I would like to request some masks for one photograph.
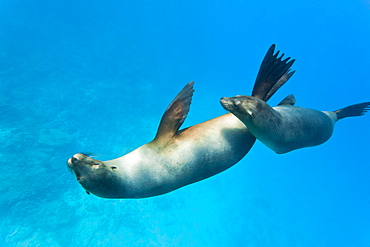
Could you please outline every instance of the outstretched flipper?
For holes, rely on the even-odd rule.
[[[156,135],[154,141],[158,142],[167,141],[176,135],[177,132],[185,120],[187,116],[190,109],[190,106],[194,90],[193,87],[194,82],[192,81],[185,86],[170,104],[167,108],[162,118]]]
[[[252,96],[263,100],[267,102],[280,87],[285,84],[286,81],[288,81],[295,71],[290,72],[290,68],[296,60],[290,60],[290,56],[282,61],[284,54],[278,57],[280,51],[277,51],[274,55],[275,45],[274,43],[269,49],[266,54],[261,64],[252,93]]]
[[[289,105],[294,106],[294,105],[296,102],[296,100],[293,94],[289,95],[282,100],[278,105],[278,106],[283,105]]]
[[[292,77],[295,72],[295,71],[288,72],[291,70],[289,69],[278,81],[271,89],[267,94],[264,100],[266,102],[275,94],[278,89],[282,86]],[[296,60],[292,60],[293,62]]]
[[[333,112],[337,114],[337,121],[344,118],[348,117],[361,116],[365,114],[369,109],[370,111],[370,102],[365,102],[363,103],[356,104],[354,105],[348,106],[344,108],[335,111]]]

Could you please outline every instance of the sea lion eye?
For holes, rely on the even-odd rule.
[[[241,103],[242,102],[238,99],[237,99],[233,102],[235,107],[239,107]]]
[[[112,169],[113,170],[117,169],[118,168],[114,166],[110,168]]]

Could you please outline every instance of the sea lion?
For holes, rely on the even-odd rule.
[[[265,102],[257,98],[249,96],[238,96],[229,98],[225,97],[221,99],[221,103],[224,108],[231,112],[243,122],[254,136],[263,143],[278,154],[286,153],[297,149],[319,145],[327,141],[332,135],[335,123],[339,120],[347,117],[360,116],[365,114],[369,109],[370,102],[367,102],[353,105],[334,111],[321,111],[295,106],[294,105],[296,101],[293,95],[288,95],[277,107],[271,107]]]
[[[79,153],[74,155],[68,161],[68,166],[76,176],[77,180],[87,192],[103,198],[144,198],[164,194],[189,184],[208,178],[229,168],[242,159],[248,152],[256,140],[243,123],[231,113],[226,114],[194,126],[179,130],[189,111],[193,93],[193,82],[189,82],[181,91],[170,104],[163,115],[156,135],[154,140],[119,158],[107,161],[100,161]],[[278,57],[279,52],[274,54],[275,45],[272,45],[265,56],[260,68],[253,91],[253,96],[267,101],[293,74],[290,69],[294,61],[289,58],[282,60],[284,54]]]

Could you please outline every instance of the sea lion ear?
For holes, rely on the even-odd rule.
[[[192,81],[187,84],[180,92],[170,104],[163,115],[154,141],[167,141],[176,135],[179,129],[185,120],[187,116],[190,109],[190,105],[191,103],[194,90],[193,87],[194,82]]]
[[[289,105],[293,106],[296,102],[296,100],[293,94],[292,94],[290,95],[289,95],[282,100],[278,105],[278,106],[281,105]]]

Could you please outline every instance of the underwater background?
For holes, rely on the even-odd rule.
[[[297,60],[293,67],[297,72],[268,103],[276,106],[287,94],[295,93],[296,105],[321,110],[336,110],[345,106],[370,100],[370,0],[336,1],[332,0],[294,1],[221,1],[97,1],[0,0],[0,7],[0,185],[0,246],[366,246],[370,246],[370,114],[361,117],[344,119],[337,123],[334,134],[328,142],[320,146],[278,155],[257,141],[247,156],[232,168],[211,178],[158,197],[136,200],[109,200],[86,194],[67,167],[67,159],[77,152],[94,153],[100,161],[119,157],[152,140],[155,135],[161,116],[169,103],[187,82],[195,80],[195,91],[190,112],[183,127],[194,125],[226,113],[218,101],[223,96],[250,95],[259,66],[269,46],[275,42],[278,49]]]

